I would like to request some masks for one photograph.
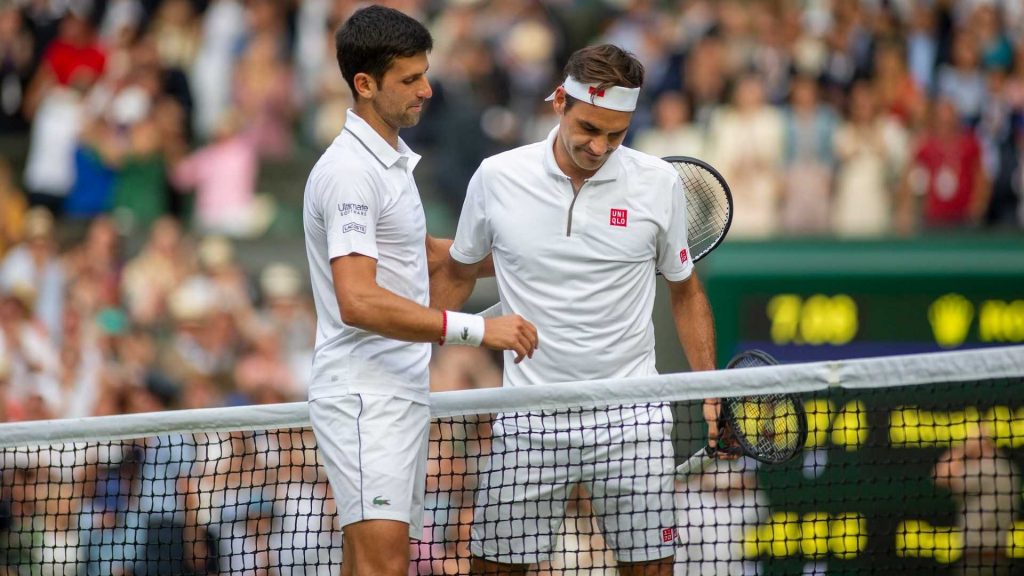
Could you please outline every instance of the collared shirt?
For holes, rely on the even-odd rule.
[[[309,399],[360,392],[393,395],[423,403],[429,400],[428,369],[431,344],[399,341],[344,324],[341,318],[330,265],[332,259],[352,254],[361,254],[377,260],[377,283],[386,290],[425,306],[429,304],[429,289],[425,247],[426,225],[424,212],[412,172],[420,158],[399,139],[398,149],[393,148],[364,120],[349,109],[344,129],[325,152],[311,171],[304,193],[304,218],[305,238],[317,316],[317,332]]]
[[[652,316],[656,267],[672,282],[687,279],[693,270],[686,238],[686,208],[680,180],[674,168],[660,159],[620,146],[575,195],[570,178],[557,166],[553,151],[557,128],[546,140],[485,159],[470,182],[451,253],[453,259],[469,265],[493,254],[499,292],[505,313],[517,313],[537,325],[541,343],[533,358],[516,365],[506,351],[505,386],[656,374]]]

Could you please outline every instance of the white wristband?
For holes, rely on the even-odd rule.
[[[483,340],[485,328],[485,318],[476,315],[449,311],[445,311],[446,317],[446,326],[443,343],[446,344],[479,347]]]

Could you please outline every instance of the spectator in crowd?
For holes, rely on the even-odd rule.
[[[189,0],[166,0],[159,4],[152,22],[151,29],[162,66],[168,69],[184,71],[189,70],[201,46],[201,28],[192,4]]]
[[[744,457],[733,460],[718,460],[706,470],[687,479],[686,485],[677,491],[677,501],[681,511],[679,532],[682,545],[678,548],[675,574],[682,576],[697,574],[704,576],[752,576],[760,573],[757,563],[743,557],[743,545],[747,530],[767,520],[769,510],[764,491],[757,488],[756,461]]]
[[[38,293],[31,284],[19,283],[8,287],[0,301],[0,339],[2,343],[2,354],[9,363],[12,402],[8,415],[12,420],[29,419],[33,416],[49,415],[59,401],[58,385],[60,368],[59,352],[50,340],[48,332],[32,313]]]
[[[829,229],[832,177],[834,167],[833,140],[838,124],[838,119],[831,109],[820,102],[816,79],[806,76],[799,76],[793,80],[789,107],[784,114],[783,186],[781,215],[783,231],[790,234],[806,234],[825,235]]]
[[[26,94],[24,105],[26,114],[30,118],[34,118],[42,97],[56,86],[69,87],[85,78],[96,79],[103,75],[107,61],[107,56],[97,39],[92,25],[89,20],[90,14],[82,3],[72,3],[60,18],[57,37],[47,44],[43,51],[40,64]]]
[[[736,208],[730,234],[739,237],[764,238],[777,232],[779,227],[780,178],[781,154],[783,149],[784,127],[781,113],[765,101],[763,79],[754,72],[740,78],[735,86],[731,105],[725,107],[713,118],[710,126],[707,153],[710,162],[720,170],[732,190]]]
[[[312,356],[315,338],[315,315],[308,302],[303,296],[304,283],[298,271],[289,265],[281,263],[271,263],[264,268],[260,275],[259,283],[262,299],[260,307],[255,312],[260,323],[276,333],[280,339],[282,359],[288,366],[291,382],[297,387],[288,391],[297,400],[305,398],[312,364]]]
[[[311,149],[325,148],[340,131],[352,96],[335,69],[332,32],[357,6],[350,1],[116,0],[102,2],[14,0],[0,7],[0,421],[83,416],[303,399],[316,328],[302,273],[274,250],[297,218],[294,205]],[[433,110],[408,138],[425,157],[417,173],[430,226],[449,236],[468,176],[482,157],[544,137],[558,121],[539,101],[571,50],[604,37],[633,47],[650,69],[645,94],[659,95],[639,108],[631,135],[634,146],[655,155],[695,155],[725,172],[737,199],[736,238],[800,234],[862,238],[924,233],[951,227],[1024,229],[1024,7],[1020,1],[779,3],[766,0],[607,3],[550,2],[409,0],[398,4],[435,30]],[[73,452],[71,465],[37,459],[0,467],[0,564],[20,573],[29,559],[43,572],[108,573],[114,561],[139,575],[153,568],[131,559],[182,553],[160,573],[205,574],[275,565],[279,574],[335,574],[340,559],[327,482],[318,476],[313,440],[299,436],[278,441],[232,438],[208,447],[194,437],[163,436],[138,444],[139,456]],[[421,574],[465,572],[469,501],[481,455],[489,452],[489,421],[468,419],[439,426],[431,441],[430,516],[414,570]],[[970,509],[1001,502],[984,481],[973,487],[974,470],[1015,468],[981,436],[950,450],[936,469],[937,481],[963,503],[963,527],[974,526]],[[748,522],[711,493],[760,507],[748,470],[710,473],[689,489],[688,531],[723,533],[725,521]],[[500,372],[486,351],[444,347],[431,367],[434,392],[497,386]],[[544,568],[553,571],[606,566],[582,494],[560,540],[568,554]],[[986,528],[968,538],[964,564],[993,557]],[[752,568],[725,550],[710,569],[743,573]],[[219,474],[268,489],[240,495]],[[721,544],[697,539],[686,547],[721,553]],[[232,508],[225,518],[208,513],[211,501]],[[140,539],[137,548],[114,543],[130,534]],[[245,476],[246,467],[263,467],[264,479]],[[101,496],[83,493],[102,479]],[[43,495],[51,508],[42,531]]]
[[[893,211],[894,184],[901,174],[906,160],[907,135],[899,123],[884,115],[879,109],[876,94],[866,81],[858,81],[852,86],[848,113],[835,134],[834,147],[839,166],[836,173],[836,185],[832,211],[832,231],[841,236],[878,237],[890,231]]]
[[[634,140],[634,147],[639,150],[658,157],[675,156],[689,156],[699,158],[704,157],[704,136],[699,128],[692,122],[689,102],[682,93],[674,91],[665,91],[657,97],[654,104],[654,126],[639,131]]]
[[[980,118],[985,101],[986,89],[985,79],[982,71],[976,32],[962,27],[954,33],[950,63],[941,67],[938,72],[937,81],[937,95],[951,100],[955,106],[961,121],[972,125],[977,123]]]
[[[907,57],[902,44],[887,40],[876,48],[874,60],[875,75],[874,80],[874,89],[878,95],[880,108],[888,115],[898,121],[904,128],[915,129],[922,125],[926,111],[926,103],[924,91],[913,79],[907,67]]]
[[[964,551],[953,573],[964,576],[1001,576],[1013,573],[1013,564],[1008,555],[1008,535],[1013,526],[1020,506],[1021,478],[1019,467],[999,449],[981,426],[972,426],[967,438],[942,454],[933,471],[935,485],[950,491],[958,506],[957,527],[964,536]]]
[[[195,221],[199,229],[206,232],[238,237],[257,236],[266,230],[274,214],[269,198],[256,196],[256,181],[259,169],[257,147],[252,133],[246,131],[241,117],[235,113],[227,113],[217,126],[213,142],[180,160],[173,170],[172,178],[175,185],[183,189],[195,189],[196,199]]]
[[[133,323],[146,327],[152,327],[166,317],[168,310],[168,297],[185,279],[190,271],[190,264],[186,258],[187,246],[182,238],[182,232],[178,223],[170,217],[165,217],[155,223],[149,234],[149,238],[137,255],[128,261],[125,267],[122,282],[122,295]]]
[[[35,44],[35,39],[25,26],[23,17],[16,3],[8,2],[0,6],[0,84],[3,88],[3,94],[0,98],[0,134],[23,130],[27,123],[21,112],[24,96],[33,68],[33,55]]]
[[[24,180],[32,204],[43,206],[60,215],[64,203],[74,184],[75,174],[74,155],[85,112],[85,96],[95,82],[94,69],[83,67],[75,72],[68,84],[57,84],[41,94],[39,104],[33,115],[28,155],[25,167]]]
[[[65,297],[66,279],[64,268],[59,256],[55,236],[53,215],[45,207],[35,207],[27,213],[25,223],[25,242],[9,251],[0,264],[0,291],[9,291],[18,286],[32,291],[30,314],[37,317],[45,334],[55,342],[59,342],[61,317]]]
[[[972,129],[960,123],[954,101],[940,97],[932,106],[929,130],[918,143],[900,191],[897,216],[899,230],[907,234],[918,222],[926,228],[941,229],[955,227],[976,226],[981,223],[988,205],[989,186],[982,164],[981,146]]]
[[[268,33],[251,37],[246,53],[239,59],[235,73],[235,106],[251,125],[252,137],[257,152],[263,157],[274,159],[283,159],[291,153],[292,139],[291,123],[294,115],[294,105],[292,91],[294,82],[290,68],[280,57],[280,39]],[[252,3],[256,6],[264,6],[263,10],[273,10],[275,2],[264,1]]]
[[[238,0],[213,0],[202,15],[200,46],[190,71],[191,84],[195,98],[195,113],[193,121],[197,135],[203,139],[209,138],[230,108],[232,83],[224,81],[233,77],[235,53],[245,34],[245,14],[243,3]]]

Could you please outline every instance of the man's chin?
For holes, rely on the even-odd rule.
[[[401,128],[409,128],[414,126],[418,124],[420,120],[421,116],[421,112],[417,112],[413,113],[409,113],[403,116],[401,120]]]

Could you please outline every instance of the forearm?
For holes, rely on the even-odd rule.
[[[441,310],[460,310],[475,289],[476,279],[471,277],[462,277],[454,273],[451,266],[445,266],[430,277],[430,307]]]
[[[462,264],[447,254],[443,264],[435,266],[430,275],[431,307],[436,309],[453,310],[460,310],[474,290],[477,279],[484,276],[489,272],[493,275],[493,267],[492,260],[489,255],[483,260],[474,264]]]
[[[342,319],[349,326],[376,333],[389,338],[411,342],[437,342],[442,336],[444,328],[443,312],[422,306],[412,301],[397,295],[386,289],[375,285],[367,287],[356,294],[349,294],[345,303],[339,302]]]
[[[706,295],[695,273],[691,278],[670,290],[671,308],[678,336],[692,371],[714,370],[716,366],[716,348],[713,316]]]

